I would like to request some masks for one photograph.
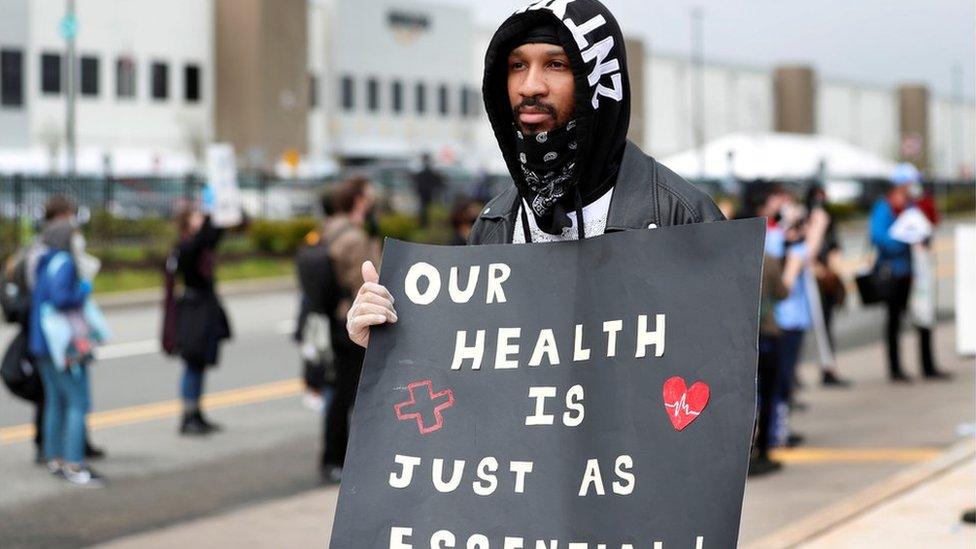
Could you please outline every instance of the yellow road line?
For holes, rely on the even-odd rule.
[[[935,457],[942,452],[937,448],[811,448],[778,449],[772,452],[773,459],[787,463],[811,463],[834,462],[862,463],[871,462],[915,462],[926,461]]]
[[[299,378],[212,393],[203,397],[202,406],[210,410],[286,398],[300,394],[304,389],[304,384]],[[168,418],[176,417],[183,411],[180,400],[169,400],[160,402],[134,406],[89,414],[87,423],[90,429],[98,429]],[[34,424],[21,424],[0,429],[0,445],[29,440],[34,438]]]

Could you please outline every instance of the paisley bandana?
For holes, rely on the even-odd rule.
[[[523,189],[523,196],[529,203],[536,216],[541,219],[549,218],[558,202],[571,191],[576,182],[576,151],[578,144],[575,121],[570,121],[566,126],[533,135],[525,135],[516,128],[516,149],[527,189]]]

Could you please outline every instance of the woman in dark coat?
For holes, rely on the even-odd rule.
[[[189,206],[178,213],[176,220],[179,239],[167,264],[167,272],[171,279],[182,281],[183,293],[175,302],[175,325],[171,331],[176,338],[171,351],[178,352],[185,364],[180,387],[184,410],[179,433],[186,435],[203,435],[219,430],[219,426],[206,420],[201,412],[200,401],[204,388],[205,369],[218,364],[220,342],[231,337],[231,331],[227,316],[215,291],[215,269],[216,247],[224,231],[214,226],[209,216]]]

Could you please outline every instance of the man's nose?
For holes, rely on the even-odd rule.
[[[526,76],[521,85],[519,92],[523,97],[533,97],[547,95],[548,87],[541,69],[535,68],[530,68],[527,72]]]

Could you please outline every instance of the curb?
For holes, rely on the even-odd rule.
[[[218,293],[222,296],[230,296],[251,295],[269,292],[294,290],[296,286],[295,276],[277,276],[252,279],[229,281],[218,285]],[[159,306],[162,300],[162,287],[120,292],[112,292],[100,295],[95,293],[94,297],[100,307],[107,310],[154,305]]]
[[[822,509],[754,542],[746,545],[747,549],[777,549],[794,547],[809,541],[835,528],[852,521],[872,509],[946,472],[956,466],[976,456],[976,439],[970,437],[952,446],[935,458],[900,472],[850,497]]]

